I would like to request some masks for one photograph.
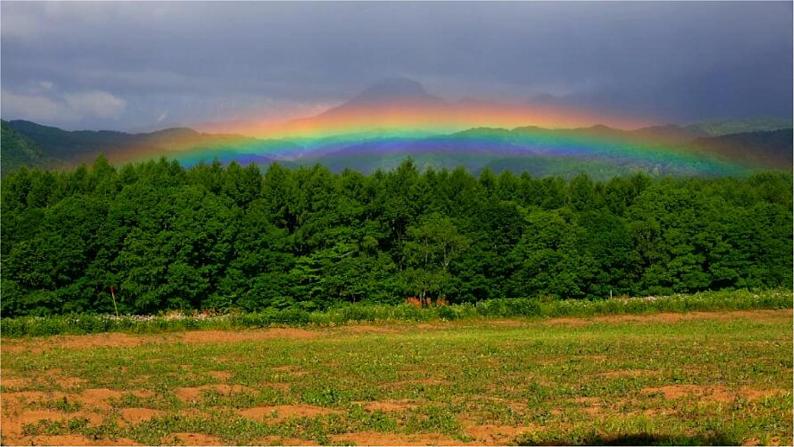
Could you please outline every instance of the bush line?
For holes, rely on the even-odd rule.
[[[662,312],[715,311],[761,309],[792,309],[792,290],[775,289],[763,291],[722,291],[672,295],[663,297],[621,298],[598,300],[549,300],[537,298],[494,299],[479,302],[420,308],[405,304],[394,305],[361,303],[338,305],[322,311],[308,311],[296,308],[273,309],[252,313],[231,313],[217,316],[193,315],[122,316],[82,314],[40,317],[4,318],[0,320],[0,333],[5,337],[45,336],[63,334],[84,334],[110,332],[151,333],[203,329],[234,329],[291,326],[329,326],[360,322],[393,321],[419,321],[517,317],[584,317],[601,315],[642,314]]]

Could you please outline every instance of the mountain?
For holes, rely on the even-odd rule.
[[[705,136],[720,136],[724,135],[754,132],[779,130],[792,128],[792,121],[789,119],[775,118],[752,118],[754,119],[709,121],[693,124],[685,127],[686,129],[703,134]]]
[[[396,101],[412,101],[434,103],[445,103],[440,98],[430,95],[425,89],[421,83],[407,78],[389,78],[381,81],[367,88],[347,102],[336,108],[337,109],[366,104],[373,104],[392,103]]]
[[[420,167],[449,168],[463,166],[476,173],[485,168],[543,175],[572,175],[585,171],[598,178],[640,171],[661,175],[737,175],[752,169],[790,169],[792,160],[791,129],[766,132],[751,132],[710,137],[690,128],[671,125],[650,127],[627,131],[601,125],[569,129],[548,129],[530,125],[511,129],[480,127],[449,133],[407,136],[371,133],[339,135],[307,140],[266,140],[227,134],[206,134],[187,128],[175,128],[140,134],[109,131],[67,131],[26,121],[3,121],[2,150],[3,173],[22,165],[48,167],[70,166],[91,161],[102,152],[113,164],[166,156],[188,165],[215,159],[225,162],[266,165],[276,161],[289,165],[323,164],[334,170],[349,168],[367,172],[395,167],[409,155]]]
[[[22,120],[3,121],[2,159],[6,162],[6,157],[13,161],[9,165],[13,167],[21,165],[51,167],[62,166],[71,166],[92,161],[100,154],[104,154],[111,162],[116,163],[165,156],[176,158],[181,156],[201,154],[205,159],[232,153],[254,153],[259,154],[254,158],[259,162],[272,162],[274,158],[262,154],[278,149],[292,148],[297,147],[293,143],[259,139],[229,134],[208,134],[199,132],[189,128],[171,128],[148,133],[129,133],[113,131],[67,131],[59,128]],[[34,147],[37,154],[23,161],[18,154],[31,152]]]
[[[2,154],[0,161],[1,173],[4,174],[23,166],[34,167],[46,166],[47,162],[42,153],[40,148],[29,138],[19,133],[12,128],[4,120],[0,125],[0,147]]]
[[[699,138],[692,143],[693,147],[705,153],[713,154],[721,158],[739,162],[745,164],[759,167],[775,169],[792,169],[792,140],[793,136],[791,128],[778,130],[747,132],[731,134],[708,138]]]
[[[642,171],[660,175],[742,175],[757,169],[791,169],[791,127],[788,121],[767,119],[700,123],[683,126],[668,124],[625,130],[610,124],[616,121],[605,114],[523,104],[504,104],[473,99],[448,102],[431,94],[418,82],[404,78],[393,78],[374,84],[345,102],[314,116],[277,123],[254,123],[249,134],[268,136],[260,139],[233,133],[204,133],[188,128],[173,128],[147,133],[130,133],[111,131],[68,131],[27,121],[3,121],[2,157],[7,159],[2,172],[20,165],[53,167],[89,163],[102,152],[114,164],[166,156],[187,165],[214,160],[265,165],[276,161],[290,165],[323,164],[335,170],[347,168],[369,171],[394,167],[410,156],[421,166],[440,168],[466,167],[475,172],[487,167],[497,170],[526,171],[536,175],[570,175],[585,171],[601,178],[621,173]],[[725,133],[737,129],[742,132]]]

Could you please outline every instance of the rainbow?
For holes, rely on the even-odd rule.
[[[740,175],[750,168],[735,161],[699,151],[682,141],[660,136],[633,133],[622,129],[641,127],[649,123],[606,114],[555,107],[536,107],[475,102],[458,103],[424,100],[406,101],[369,104],[346,104],[313,117],[282,122],[252,121],[243,124],[206,126],[205,131],[224,132],[170,139],[166,142],[154,141],[146,147],[131,148],[116,154],[114,162],[138,161],[163,156],[191,165],[210,161],[267,164],[277,161],[299,164],[332,161],[338,166],[345,163],[355,167],[365,160],[397,160],[406,156],[437,161],[441,164],[457,163],[476,168],[498,160],[551,160],[571,166],[577,163],[662,173],[704,175]],[[613,127],[593,126],[592,123],[605,123]],[[389,167],[378,163],[374,167]]]

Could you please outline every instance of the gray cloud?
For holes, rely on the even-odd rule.
[[[140,129],[217,120],[300,115],[348,98],[376,80],[403,75],[423,82],[429,91],[452,99],[469,96],[516,101],[535,97],[663,121],[684,122],[702,119],[753,116],[791,116],[792,3],[195,3],[22,3],[3,1],[2,7],[2,117],[27,118],[72,128]]]

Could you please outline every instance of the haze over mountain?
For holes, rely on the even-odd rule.
[[[435,105],[444,104],[445,101],[428,93],[422,84],[412,79],[401,77],[385,79],[367,88],[357,95],[340,106],[331,109],[325,113],[332,113],[359,105],[368,105],[382,103],[392,103],[400,100],[414,102],[418,102]]]

